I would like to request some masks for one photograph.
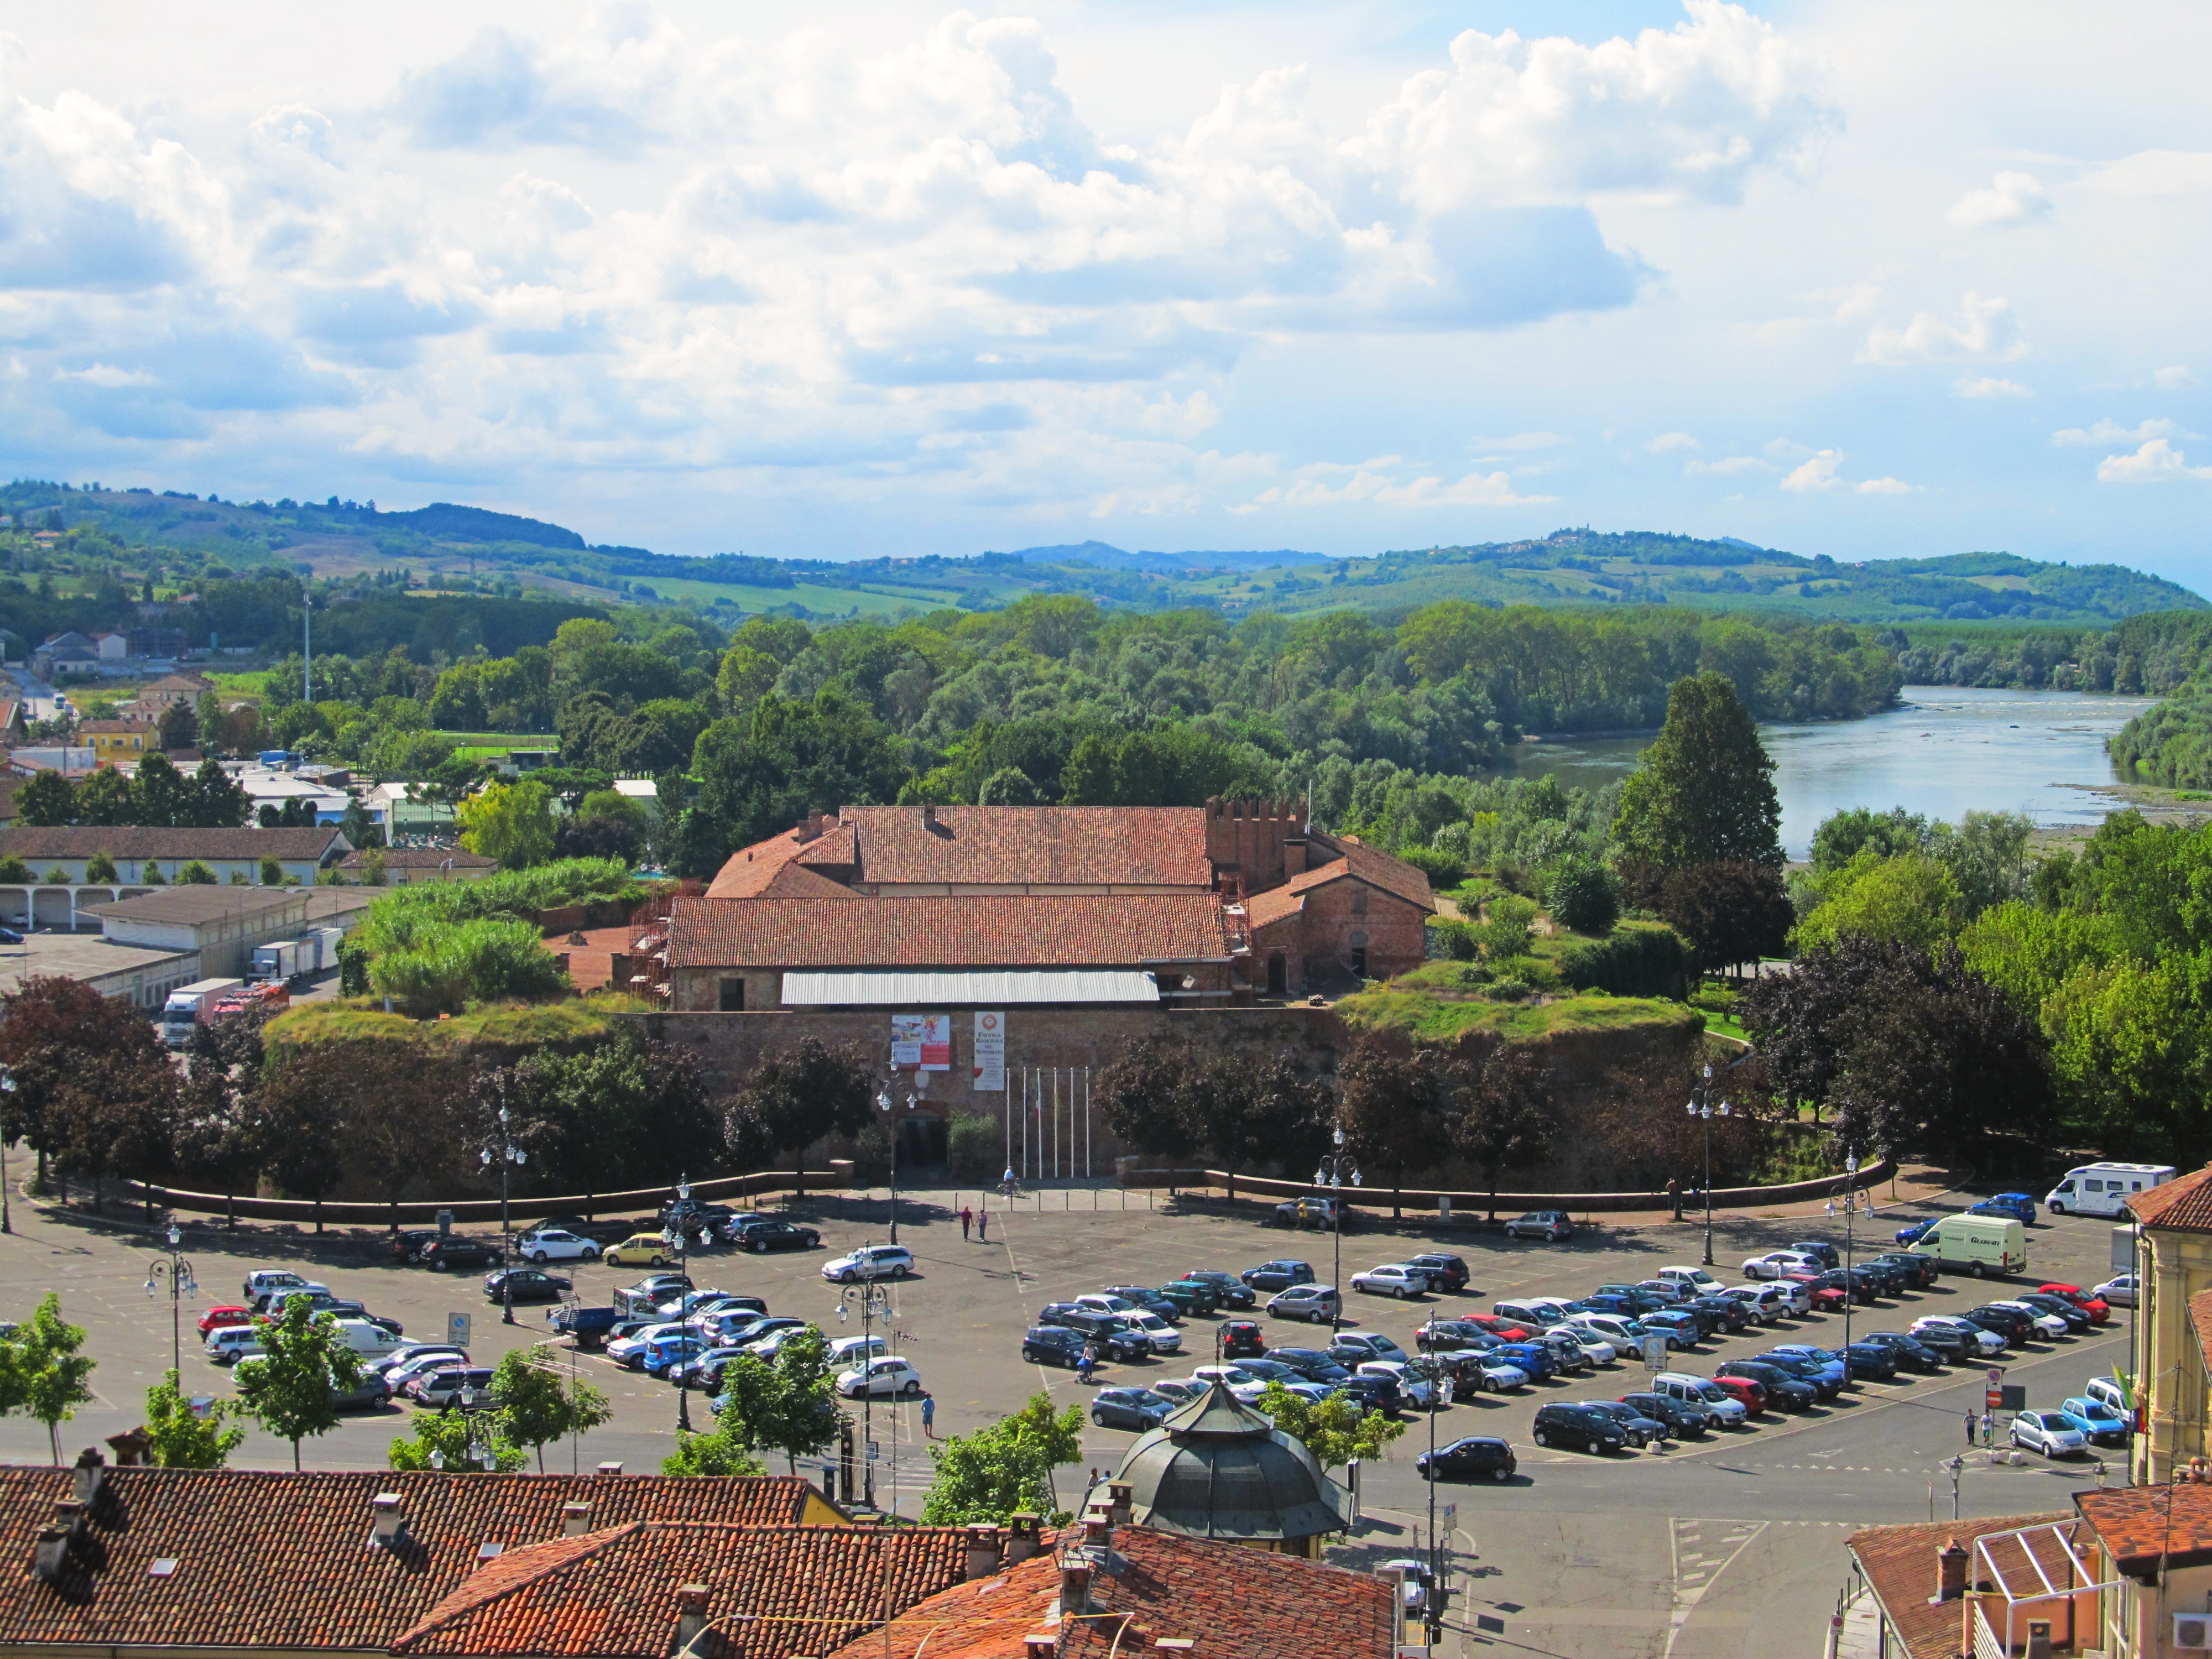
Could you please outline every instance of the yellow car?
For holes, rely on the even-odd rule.
[[[627,1266],[636,1265],[660,1267],[677,1258],[673,1249],[658,1232],[642,1232],[632,1236],[605,1252],[604,1261],[608,1266]]]

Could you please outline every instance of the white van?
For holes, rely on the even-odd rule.
[[[1719,1295],[1723,1288],[1720,1282],[1702,1267],[1671,1266],[1660,1268],[1655,1278],[1680,1284],[1690,1297]]]
[[[390,1355],[405,1345],[402,1338],[364,1319],[340,1318],[333,1322],[335,1330],[351,1349],[363,1358],[373,1359]]]
[[[2128,1197],[2172,1180],[2177,1173],[2174,1166],[2102,1162],[2071,1170],[2044,1199],[2045,1208],[2054,1214],[2119,1215]]]
[[[1975,1278],[2010,1275],[2026,1270],[2027,1261],[2024,1224],[2014,1218],[1958,1213],[1942,1218],[1909,1249],[1913,1253],[1932,1256],[1945,1271],[1963,1272]]]
[[[1686,1373],[1662,1373],[1651,1379],[1650,1391],[1689,1407],[1702,1411],[1710,1427],[1724,1428],[1741,1426],[1747,1417],[1747,1408],[1708,1379]]]
[[[242,1358],[262,1355],[265,1352],[259,1340],[258,1325],[218,1327],[210,1333],[205,1343],[205,1350],[212,1361],[219,1364],[234,1365]]]

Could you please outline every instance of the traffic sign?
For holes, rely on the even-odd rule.
[[[450,1346],[465,1350],[468,1346],[471,1326],[471,1316],[465,1313],[450,1313],[447,1316],[447,1340]]]
[[[2003,1368],[1992,1366],[1986,1369],[1985,1376],[1987,1385],[1993,1389],[2002,1384],[2004,1375]]]

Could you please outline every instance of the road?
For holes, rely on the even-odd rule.
[[[1449,1542],[1463,1589],[1445,1652],[1492,1647],[1572,1659],[1627,1654],[1671,1659],[1811,1650],[1846,1571],[1842,1540],[1858,1525],[1925,1518],[1951,1504],[1947,1461],[1964,1441],[1960,1418],[1984,1386],[1980,1369],[1859,1388],[1827,1408],[1691,1445],[1606,1460],[1533,1448],[1528,1425],[1542,1400],[1619,1395],[1641,1375],[1619,1364],[1595,1376],[1448,1408],[1435,1421],[1439,1440],[1474,1431],[1504,1433],[1520,1448],[1522,1479],[1509,1486],[1442,1486],[1436,1498],[1457,1506]],[[1015,1357],[1021,1331],[1043,1302],[1111,1283],[1159,1283],[1194,1267],[1238,1268],[1276,1255],[1305,1255],[1329,1277],[1331,1240],[1263,1228],[1249,1216],[1159,1213],[1139,1194],[1061,1192],[994,1223],[989,1243],[962,1239],[954,1194],[919,1194],[903,1210],[900,1237],[917,1253],[919,1276],[890,1290],[894,1347],[915,1360],[933,1394],[940,1436],[992,1422],[1040,1389],[1062,1406],[1088,1397],[1069,1372],[1023,1365]],[[100,1399],[62,1430],[64,1456],[137,1423],[139,1397],[169,1359],[169,1305],[145,1293],[149,1237],[116,1217],[39,1212],[17,1200],[15,1235],[0,1239],[0,1310],[16,1318],[48,1287],[88,1332]],[[208,1291],[229,1299],[249,1267],[289,1264],[404,1322],[410,1334],[442,1332],[448,1312],[469,1312],[477,1362],[546,1339],[540,1310],[523,1310],[509,1328],[470,1280],[379,1265],[380,1237],[193,1226],[185,1246]],[[1345,1239],[1344,1272],[1433,1246],[1466,1255],[1475,1278],[1465,1296],[1399,1304],[1353,1298],[1351,1317],[1411,1346],[1413,1327],[1445,1307],[1483,1308],[1514,1294],[1573,1293],[1699,1259],[1699,1230],[1688,1224],[1596,1231],[1565,1248],[1515,1244],[1484,1234],[1352,1236]],[[665,1384],[554,1348],[613,1398],[615,1422],[575,1445],[548,1448],[548,1463],[656,1468],[672,1446],[678,1399]],[[1408,1433],[1363,1479],[1364,1524],[1333,1559],[1363,1565],[1413,1553],[1427,1538],[1428,1492],[1411,1466],[1429,1425],[1410,1419]],[[763,1295],[775,1312],[800,1314],[837,1331],[837,1291],[819,1278],[822,1251],[757,1258],[721,1253],[692,1264],[696,1283]],[[2123,1358],[2124,1324],[2090,1337],[2033,1346],[2004,1367],[2035,1406],[2052,1404]],[[2022,1468],[1969,1464],[1958,1498],[1966,1515],[2063,1507],[2094,1468],[2047,1468],[2033,1458]],[[871,1412],[879,1499],[915,1515],[931,1469],[916,1407],[878,1404]],[[2107,1275],[2109,1224],[2069,1217],[2030,1231],[2036,1277],[2094,1284]],[[408,1418],[392,1409],[354,1419],[304,1451],[308,1467],[380,1467]],[[1723,1224],[1716,1243],[1723,1279],[1743,1257],[1839,1226],[1779,1218]],[[1856,1313],[1856,1330],[1900,1328],[1920,1313],[1970,1305],[1996,1289],[1946,1279],[1924,1294]],[[1678,1362],[1696,1370],[1771,1340],[1840,1341],[1842,1320],[1832,1316],[1709,1345]],[[865,1212],[817,1199],[803,1206],[835,1250],[886,1236],[880,1201]],[[1105,1384],[1180,1375],[1211,1356],[1211,1320],[1189,1321],[1184,1355],[1101,1370]],[[1090,1471],[1114,1468],[1133,1437],[1094,1427],[1061,1491],[1068,1504]],[[187,1307],[183,1368],[194,1391],[227,1393],[229,1378],[196,1351]],[[43,1426],[0,1419],[0,1455],[45,1461]],[[574,1273],[589,1302],[636,1275],[591,1265]],[[237,1462],[289,1465],[289,1447],[256,1432]],[[1910,1209],[1875,1218],[1885,1238]]]

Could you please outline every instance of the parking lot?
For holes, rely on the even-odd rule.
[[[1632,1359],[1587,1374],[1448,1407],[1434,1415],[1437,1443],[1468,1433],[1503,1434],[1517,1446],[1521,1475],[1511,1484],[1442,1488],[1460,1515],[1450,1541],[1509,1583],[1531,1575],[1571,1574],[1600,1539],[1614,1553],[1649,1549],[1650,1528],[1705,1515],[1759,1528],[1927,1518],[1929,1485],[1963,1443],[1962,1414],[1982,1398],[1980,1366],[1858,1385],[1811,1413],[1763,1418],[1744,1430],[1606,1458],[1534,1448],[1528,1431],[1540,1403],[1618,1395],[1642,1386],[1644,1369]],[[1198,1267],[1237,1272],[1273,1256],[1303,1257],[1331,1278],[1331,1237],[1264,1226],[1257,1212],[1168,1213],[1113,1190],[1045,1194],[1044,1206],[994,1217],[988,1243],[964,1239],[949,1194],[921,1194],[902,1206],[899,1239],[916,1254],[916,1275],[888,1286],[892,1350],[914,1362],[935,1401],[935,1432],[958,1433],[998,1418],[1042,1389],[1063,1406],[1089,1397],[1070,1370],[1022,1364],[1019,1339],[1043,1304],[1114,1284],[1160,1284]],[[655,1468],[672,1444],[678,1405],[674,1389],[550,1341],[542,1307],[520,1308],[507,1328],[472,1275],[445,1276],[388,1264],[379,1236],[307,1236],[189,1224],[185,1246],[203,1291],[185,1310],[185,1376],[191,1391],[228,1393],[228,1376],[203,1356],[190,1322],[212,1301],[234,1301],[248,1268],[288,1266],[404,1323],[410,1337],[441,1335],[453,1312],[471,1316],[471,1351],[481,1364],[516,1346],[538,1345],[610,1393],[615,1421],[574,1445],[547,1448],[547,1461]],[[168,1363],[171,1312],[165,1287],[144,1291],[155,1236],[122,1222],[56,1215],[17,1204],[15,1235],[0,1240],[6,1310],[18,1318],[50,1287],[88,1334],[100,1400],[61,1431],[65,1455],[137,1424],[143,1391]],[[1689,1224],[1593,1229],[1565,1245],[1511,1243],[1486,1230],[1354,1231],[1343,1240],[1343,1274],[1432,1248],[1461,1254],[1474,1271],[1466,1291],[1403,1302],[1348,1296],[1347,1320],[1414,1348],[1413,1329],[1428,1317],[1540,1294],[1570,1298],[1701,1258],[1702,1229]],[[857,1334],[818,1269],[830,1254],[889,1237],[880,1200],[865,1214],[830,1199],[793,1207],[824,1235],[822,1249],[757,1256],[720,1249],[691,1261],[696,1284],[763,1297],[771,1312],[813,1319],[834,1334]],[[1431,1425],[1409,1415],[1409,1431],[1362,1482],[1365,1547],[1401,1553],[1426,1522],[1427,1491],[1412,1467]],[[1998,1363],[2046,1407],[2123,1360],[2127,1315],[2087,1337],[2027,1345]],[[930,1472],[917,1402],[876,1402],[872,1411],[878,1498],[914,1515]],[[2108,1277],[2110,1224],[2068,1217],[2029,1229],[2030,1280],[2095,1284]],[[2054,1495],[2028,1486],[2097,1479],[2089,1462],[2048,1470],[2033,1457],[2026,1469],[1978,1468],[1962,1480],[1965,1509],[2051,1507]],[[1728,1220],[1716,1233],[1716,1276],[1735,1284],[1742,1259],[1809,1236],[1843,1241],[1842,1220]],[[354,1417],[305,1450],[310,1467],[380,1466],[410,1414],[390,1407]],[[1838,1346],[1844,1320],[1826,1315],[1757,1328],[1673,1357],[1673,1368],[1709,1373],[1718,1362],[1790,1340]],[[1947,1277],[1925,1291],[1854,1311],[1855,1336],[2002,1295],[2001,1288]],[[1100,1367],[1096,1388],[1182,1376],[1212,1358],[1216,1316],[1186,1320],[1182,1355]],[[1833,1589],[1838,1550],[1793,1549],[1763,1570]],[[0,1454],[27,1462],[47,1457],[44,1428],[21,1418],[0,1420]],[[592,1263],[562,1268],[589,1304],[641,1274]],[[1663,1609],[1680,1595],[1681,1553],[1670,1543],[1644,1592]],[[1110,1468],[1133,1435],[1094,1426],[1085,1434],[1085,1466]],[[1895,1227],[1929,1211],[1908,1206],[1857,1224],[1884,1250]],[[289,1447],[256,1433],[237,1462],[288,1464]],[[1325,1346],[1326,1327],[1269,1324],[1274,1342]],[[1602,1574],[1578,1595],[1618,1600],[1639,1581]],[[1699,1583],[1699,1602],[1721,1600],[1720,1586]],[[1075,1469],[1062,1496],[1071,1502],[1085,1471]],[[1515,1583],[1513,1605],[1528,1613],[1530,1595]]]

